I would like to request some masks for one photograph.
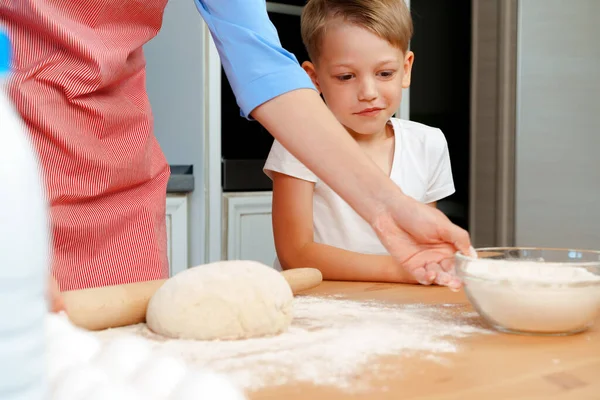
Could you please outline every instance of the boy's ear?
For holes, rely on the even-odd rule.
[[[402,87],[405,89],[409,87],[411,82],[411,76],[412,68],[414,60],[414,53],[411,51],[407,51],[406,55],[405,56],[403,68],[404,70],[404,74],[402,80]]]
[[[302,63],[302,67],[308,75],[312,81],[316,88],[320,95],[321,91],[321,90],[319,85],[315,67],[313,63],[309,61],[306,61]]]

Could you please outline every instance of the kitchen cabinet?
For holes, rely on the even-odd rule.
[[[272,223],[272,192],[247,192],[225,193],[223,197],[223,207],[224,213],[223,224],[224,228],[223,243],[223,259],[232,260],[251,260],[261,262],[269,266],[273,265],[276,255],[273,236]]]
[[[167,252],[171,276],[188,268],[188,195],[184,194],[168,194],[166,201],[166,219],[167,241]]]

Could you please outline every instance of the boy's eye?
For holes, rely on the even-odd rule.
[[[352,79],[353,75],[351,74],[342,74],[344,75],[340,75],[336,76],[337,79],[341,81],[346,81]]]
[[[394,75],[395,71],[393,71],[389,70],[391,71],[383,71],[378,74],[381,76],[387,78],[392,77]]]

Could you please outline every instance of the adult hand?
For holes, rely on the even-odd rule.
[[[434,283],[456,289],[460,288],[461,283],[454,273],[454,255],[456,251],[472,255],[474,251],[471,246],[469,235],[466,231],[452,223],[441,211],[418,202],[411,198],[404,196],[401,200],[397,201],[386,210],[378,214],[373,224],[373,228],[386,248],[399,264],[403,266],[419,283],[428,285]]]
[[[57,282],[54,277],[50,273],[48,281],[47,295],[48,307],[50,312],[57,313],[61,311],[66,311],[66,306],[63,299]]]

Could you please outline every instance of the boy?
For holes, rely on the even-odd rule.
[[[453,193],[454,189],[446,140],[441,131],[418,123],[391,118],[401,103],[402,89],[409,87],[414,54],[407,49],[412,33],[412,19],[404,0],[309,0],[302,14],[302,38],[312,62],[303,62],[303,67],[335,116],[367,154],[408,195],[435,208],[437,201]],[[273,181],[273,226],[277,257],[275,268],[315,267],[321,271],[325,279],[411,283],[417,283],[414,278],[388,254],[373,230],[356,212],[314,174],[275,141],[264,168],[265,172]],[[449,262],[428,273],[427,278],[418,282],[424,284],[435,283],[448,285],[452,277]]]

